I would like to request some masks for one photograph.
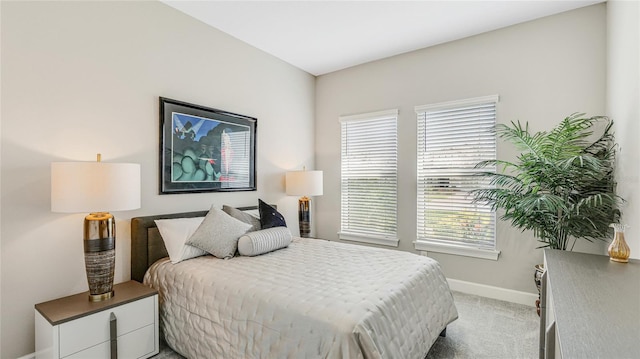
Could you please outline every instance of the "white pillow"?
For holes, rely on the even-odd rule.
[[[238,238],[249,230],[252,226],[233,217],[218,208],[212,208],[208,213],[196,231],[185,243],[201,249],[219,258],[227,259],[232,257],[236,254]]]
[[[155,220],[156,225],[161,235],[172,263],[177,263],[184,260],[208,254],[206,252],[198,248],[186,244],[186,242],[193,234],[204,220],[204,217],[193,217],[191,218],[185,218],[165,219]]]
[[[290,230],[286,227],[273,227],[270,228],[247,233],[241,236],[238,241],[238,252],[244,256],[254,256],[262,254],[286,247],[290,244],[292,237]]]

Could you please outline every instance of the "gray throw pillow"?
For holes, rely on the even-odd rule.
[[[219,258],[230,258],[234,256],[237,249],[238,238],[245,233],[252,226],[230,216],[223,211],[217,208],[212,208],[205,217],[203,221],[191,237],[187,240],[186,244],[199,248]]]
[[[243,222],[252,225],[248,232],[256,231],[261,229],[261,224],[259,218],[253,216],[245,212],[231,206],[223,205],[222,210],[230,216]]]
[[[247,233],[241,236],[238,241],[238,252],[244,256],[254,256],[262,254],[286,247],[291,243],[292,237],[290,230],[286,227],[274,227],[268,229]]]

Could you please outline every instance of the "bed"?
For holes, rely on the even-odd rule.
[[[449,288],[437,262],[430,258],[405,252],[309,238],[294,238],[287,247],[257,256],[235,256],[226,260],[207,255],[172,264],[167,257],[167,251],[155,223],[159,219],[203,217],[208,211],[201,211],[132,218],[131,278],[156,288],[159,292],[161,336],[173,350],[189,358],[424,358],[437,338],[458,315]]]

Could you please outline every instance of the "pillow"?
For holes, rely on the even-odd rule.
[[[252,215],[246,212],[224,204],[222,210],[230,216],[243,222],[252,225],[247,232],[252,232],[261,229],[261,224],[259,218]]]
[[[165,219],[155,220],[156,225],[160,233],[168,253],[170,260],[174,264],[184,260],[204,255],[207,253],[200,249],[186,244],[186,242],[198,228],[203,221],[204,217],[194,217],[190,218],[185,218]]]
[[[259,208],[261,228],[266,229],[276,227],[286,227],[286,223],[284,218],[275,208],[271,206],[259,199]]]
[[[237,249],[238,238],[247,232],[251,225],[243,222],[230,216],[219,208],[212,208],[211,209],[195,232],[187,241],[188,244],[203,250],[219,258],[230,258],[234,256]]]
[[[286,247],[290,244],[292,237],[291,233],[287,227],[272,227],[274,228],[265,229],[244,234],[238,239],[238,252],[244,256],[254,256],[262,254]]]
[[[257,208],[253,208],[255,209],[243,210],[242,211],[242,212],[247,214],[259,220],[260,216],[259,209]]]

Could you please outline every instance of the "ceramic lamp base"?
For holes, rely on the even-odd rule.
[[[89,300],[93,302],[110,299],[114,295],[113,288],[113,284],[115,265],[115,219],[111,214],[103,212],[98,213],[92,213],[85,217],[84,226],[84,241],[85,265],[89,289]]]
[[[311,227],[310,222],[310,214],[309,205],[310,201],[308,197],[304,196],[299,199],[299,205],[298,212],[300,237],[307,238],[310,236],[310,231]]]

